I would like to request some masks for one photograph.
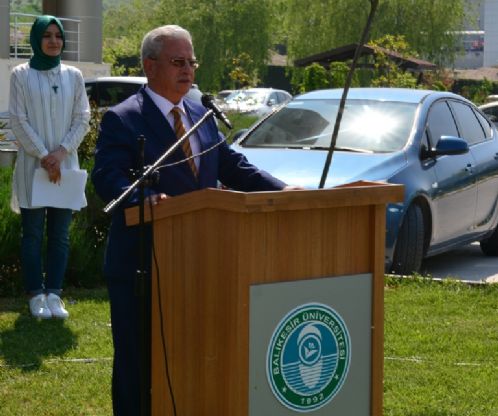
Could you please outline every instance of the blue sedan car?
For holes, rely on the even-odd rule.
[[[471,102],[456,94],[424,90],[380,88],[353,88],[349,92],[325,187],[331,187],[359,180],[383,181],[406,185],[404,202],[387,205],[386,256],[386,271],[398,274],[407,274],[420,271],[422,259],[474,241],[480,241],[482,250],[487,255],[498,255],[498,134],[496,128]],[[311,189],[319,186],[342,93],[341,89],[312,91],[298,96],[244,133],[233,145],[236,150],[245,154],[251,162],[288,183]]]

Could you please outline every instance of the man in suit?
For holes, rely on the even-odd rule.
[[[175,131],[181,123],[186,131],[200,119],[207,110],[202,105],[184,98],[193,83],[195,70],[198,64],[195,58],[190,33],[178,26],[170,25],[154,29],[144,37],[141,49],[142,64],[149,83],[128,99],[107,111],[103,117],[96,149],[95,162],[92,179],[98,194],[104,201],[108,202],[118,197],[131,183],[129,170],[138,167],[138,136],[145,136],[145,165],[151,164],[177,141]],[[104,272],[108,284],[114,345],[113,390],[114,415],[138,415],[140,403],[139,385],[138,332],[139,325],[137,299],[134,289],[138,264],[138,227],[125,227],[124,208],[137,203],[137,191],[124,204],[114,211],[106,249]],[[166,198],[208,187],[216,187],[218,181],[230,188],[242,191],[266,191],[288,189],[295,189],[250,164],[244,156],[234,151],[224,142],[210,151],[200,155],[198,154],[223,140],[212,117],[189,139],[190,149],[179,146],[166,163],[185,160],[190,151],[194,156],[193,163],[181,163],[161,169],[159,180],[147,190],[147,198],[153,205]],[[150,241],[147,246],[147,270],[150,270]]]

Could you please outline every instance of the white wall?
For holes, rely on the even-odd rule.
[[[498,0],[485,0],[484,27],[485,32],[484,45],[484,55],[483,66],[485,67],[498,66]]]
[[[0,59],[0,112],[8,110],[8,106],[10,83],[10,72],[15,66],[26,61],[27,60],[15,59]],[[63,61],[63,63],[77,67],[81,70],[85,78],[89,78],[103,76],[110,76],[110,64],[99,64],[84,62]]]

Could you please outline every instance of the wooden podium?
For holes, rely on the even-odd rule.
[[[369,415],[382,415],[383,375],[383,288],[386,203],[403,200],[403,186],[373,182],[359,182],[345,186],[326,190],[246,193],[207,189],[168,199],[153,208],[154,250],[157,261],[152,280],[151,384],[152,388],[151,407],[153,416],[173,415],[170,388],[173,393],[178,415],[205,416],[245,416],[249,415],[250,329],[250,287],[261,284],[309,280],[368,273],[372,275],[371,352]],[[138,224],[138,209],[127,209],[127,224]],[[146,207],[146,222],[151,220],[151,213]]]

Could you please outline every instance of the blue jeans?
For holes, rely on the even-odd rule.
[[[67,264],[69,252],[69,228],[72,217],[72,209],[47,208],[21,209],[22,226],[21,255],[22,270],[26,292],[33,296],[45,292],[60,295],[62,288],[62,284]],[[47,225],[47,238],[45,270],[45,281],[43,275],[43,239],[45,228],[45,220]]]

